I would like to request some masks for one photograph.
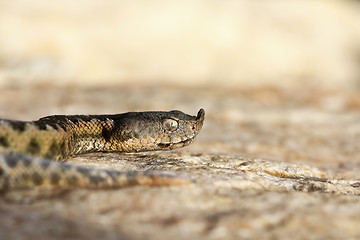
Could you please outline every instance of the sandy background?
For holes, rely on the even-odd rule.
[[[15,1],[0,1],[0,85],[20,85],[46,82],[58,85],[79,85],[83,86],[142,82],[177,84],[192,86],[197,85],[239,87],[243,86],[307,84],[318,86],[348,87],[359,86],[360,27],[358,23],[360,18],[358,1],[343,1],[329,0],[310,1],[295,0],[253,1],[249,0],[205,1],[117,1],[113,0],[99,1],[70,1],[52,2],[41,0],[19,0]]]

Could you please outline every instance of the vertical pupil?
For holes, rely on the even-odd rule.
[[[169,119],[169,120],[166,121],[165,125],[167,129],[167,130],[172,131],[176,129],[177,127],[177,122],[174,120]]]

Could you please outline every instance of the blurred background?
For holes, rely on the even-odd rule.
[[[110,0],[80,0],[76,1],[16,0],[12,1],[0,0],[0,86],[20,86],[38,84],[89,86],[104,86],[118,84],[157,84],[195,86],[231,87],[276,86],[317,86],[333,88],[358,88],[360,84],[360,1],[338,0],[274,0],[264,1],[242,0],[153,1],[139,0],[126,1]]]

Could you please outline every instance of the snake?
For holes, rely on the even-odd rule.
[[[82,154],[94,152],[115,152],[123,153],[170,150],[184,147],[193,142],[201,129],[205,118],[205,111],[201,108],[195,117],[176,110],[168,111],[129,112],[120,114],[104,115],[56,115],[44,117],[34,121],[25,121],[0,119],[0,192],[28,189],[61,189],[88,188],[92,189],[117,188],[136,185],[161,186],[186,184],[192,181],[187,178],[168,173],[153,171],[128,171],[100,169],[84,167],[66,163],[69,158]]]

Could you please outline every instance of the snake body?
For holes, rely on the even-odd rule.
[[[141,172],[127,171],[114,171],[86,168],[63,163],[66,159],[83,153],[96,152],[131,152],[169,150],[183,147],[192,143],[202,127],[205,113],[201,108],[196,116],[191,116],[180,111],[160,112],[132,112],[114,115],[57,115],[45,117],[38,120],[29,122],[21,121],[0,119],[0,191],[34,188],[38,189],[77,188],[115,188],[132,185],[169,185],[186,183],[188,180],[174,175],[148,171]]]

